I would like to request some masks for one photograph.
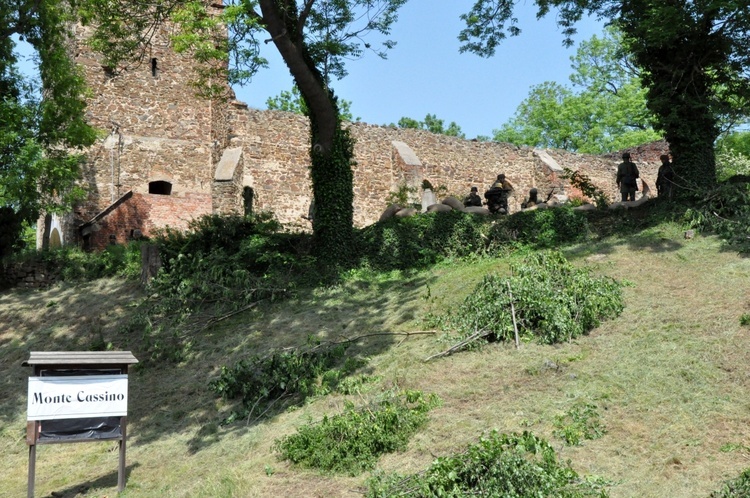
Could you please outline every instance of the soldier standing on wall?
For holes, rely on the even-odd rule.
[[[622,201],[635,201],[635,193],[638,189],[637,184],[637,180],[639,177],[639,171],[635,164],[631,160],[630,154],[626,152],[622,156],[623,162],[618,165],[616,180],[617,185],[620,189]]]
[[[662,164],[659,168],[656,183],[657,192],[659,197],[664,197],[669,200],[671,200],[674,181],[674,172],[672,163],[670,161],[669,155],[664,154],[660,156]]]
[[[491,213],[496,214],[508,214],[508,199],[514,189],[511,183],[506,178],[504,174],[499,174],[496,181],[492,185],[489,190],[485,192],[484,196],[487,200],[486,204]]]

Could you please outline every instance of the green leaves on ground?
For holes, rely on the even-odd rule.
[[[479,442],[470,446],[461,454],[439,458],[425,471],[406,476],[395,474],[377,474],[368,481],[367,498],[408,497],[412,498],[481,496],[494,497],[559,497],[563,498],[606,497],[605,491],[581,478],[569,465],[558,462],[554,449],[545,441],[528,432],[520,434],[500,434],[493,430],[488,436],[480,438]]]
[[[522,263],[512,267],[510,276],[504,277],[494,274],[487,274],[483,280],[458,308],[433,318],[437,326],[457,333],[462,339],[482,330],[490,331],[494,339],[504,341],[514,341],[514,328],[511,304],[513,304],[519,335],[526,340],[535,339],[540,343],[551,344],[572,340],[589,331],[600,324],[601,320],[618,316],[624,307],[620,283],[610,278],[592,276],[589,269],[573,267],[560,252],[540,252],[529,255]]]
[[[334,389],[343,378],[362,365],[362,361],[352,358],[344,358],[346,345],[319,344],[312,341],[309,347],[276,351],[264,356],[254,355],[239,361],[231,367],[223,366],[219,377],[211,382],[210,386],[215,393],[228,400],[239,399],[241,406],[225,422],[229,423],[238,418],[260,417],[281,400],[299,401],[310,395],[327,393]]]
[[[326,416],[318,424],[310,424],[300,427],[297,433],[275,441],[274,448],[282,458],[302,466],[331,472],[355,475],[373,468],[380,455],[405,449],[410,437],[427,422],[427,412],[441,403],[437,395],[426,395],[419,391],[406,391],[402,393],[386,393],[384,399],[371,406],[356,408],[351,403],[347,404],[344,412],[330,417]]]

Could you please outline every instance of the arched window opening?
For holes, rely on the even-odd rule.
[[[251,215],[253,211],[253,205],[252,207],[253,202],[254,192],[252,187],[246,186],[243,189],[243,206],[245,215]]]
[[[49,245],[50,248],[58,248],[62,247],[62,242],[60,233],[57,228],[53,228],[50,234]]]
[[[172,183],[165,181],[153,181],[149,183],[149,194],[167,195],[171,195],[172,187]]]

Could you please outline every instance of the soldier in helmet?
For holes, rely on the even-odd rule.
[[[463,204],[467,207],[470,206],[475,206],[482,207],[482,198],[478,195],[478,191],[477,187],[473,186],[470,191],[470,194],[464,198]]]
[[[538,198],[538,190],[535,188],[531,188],[529,191],[529,196],[521,205],[522,209],[525,209],[534,206],[539,203]]]
[[[626,152],[622,156],[623,162],[618,165],[616,180],[617,185],[621,193],[621,201],[635,201],[635,193],[638,189],[637,184],[637,180],[639,177],[639,171],[635,164],[631,160],[630,154]]]
[[[513,191],[514,189],[511,183],[506,178],[504,174],[499,174],[496,180],[490,188],[484,195],[487,200],[487,206],[491,213],[496,214],[498,213],[503,214],[508,214],[508,199]]]

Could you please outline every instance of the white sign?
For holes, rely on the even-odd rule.
[[[28,390],[28,397],[27,420],[48,420],[99,417],[127,416],[128,375],[117,375],[67,376],[29,377]]]

